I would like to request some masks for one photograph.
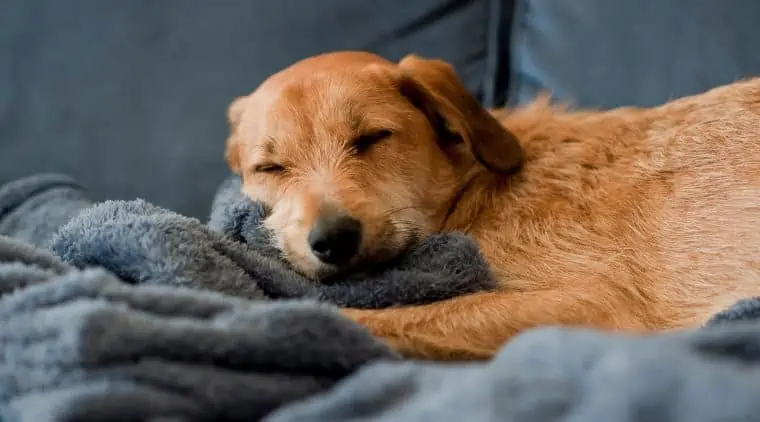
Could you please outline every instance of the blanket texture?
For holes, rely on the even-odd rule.
[[[239,194],[239,181],[233,177],[223,183],[213,203],[210,221],[207,225],[140,200],[93,203],[80,185],[65,176],[50,174],[21,179],[0,187],[0,338],[5,349],[0,371],[0,421],[158,420],[257,420],[283,404],[321,392],[369,361],[398,359],[397,355],[358,326],[341,317],[333,306],[320,302],[359,307],[376,307],[432,301],[471,291],[493,288],[493,279],[472,240],[460,235],[434,236],[386,267],[367,274],[354,274],[328,285],[311,282],[294,272],[271,245],[260,223],[267,210]]]
[[[404,362],[371,364],[330,392],[284,408],[267,418],[268,422],[357,421],[500,421],[561,422],[631,421],[650,422],[722,422],[757,421],[760,409],[760,299],[751,299],[740,303],[713,318],[703,329],[692,332],[638,337],[603,333],[587,330],[548,327],[528,331],[509,343],[493,361],[482,364],[445,365]]]
[[[267,211],[237,195],[237,180],[231,178],[220,187],[207,225],[140,201],[92,203],[74,180],[47,174],[0,187],[0,232],[16,238],[0,237],[0,337],[4,349],[0,365],[0,421],[162,421],[265,420],[271,422],[298,421],[520,421],[545,422],[647,421],[754,421],[760,410],[760,298],[749,298],[714,316],[704,327],[686,332],[641,336],[618,335],[588,330],[548,327],[527,331],[506,345],[495,359],[485,363],[443,364],[404,361],[361,328],[341,317],[331,303],[369,307],[424,302],[473,290],[492,288],[492,281],[473,244],[459,235],[435,237],[382,271],[352,276],[330,287],[303,281],[282,262],[258,224]]]
[[[65,175],[46,174],[17,180],[0,189],[0,234],[26,241],[34,245],[48,248],[65,262],[80,268],[96,266],[104,268],[131,284],[173,285],[214,291],[252,299],[280,299],[309,297],[345,306],[371,308],[430,302],[465,293],[490,289],[495,286],[487,266],[473,241],[465,236],[457,234],[434,235],[387,267],[368,273],[354,273],[328,284],[315,283],[292,270],[270,243],[261,222],[266,215],[265,208],[240,194],[240,180],[234,176],[222,183],[212,204],[211,216],[208,224],[155,206],[142,200],[93,203],[79,185]]]
[[[101,269],[80,270],[68,267],[53,256],[6,238],[0,238],[0,281],[4,295],[0,303],[1,336],[4,356],[0,365],[0,421],[142,421],[169,418],[179,421],[223,420],[256,420],[281,405],[323,390],[368,361],[396,358],[392,352],[357,326],[343,319],[330,307],[307,302],[287,301],[272,303],[247,301],[215,293],[160,286],[132,286]]]

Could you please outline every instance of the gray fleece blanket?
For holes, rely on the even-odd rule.
[[[638,337],[609,334],[587,330],[548,327],[528,331],[511,342],[490,363],[447,365],[404,362],[370,364],[329,392],[281,409],[268,418],[268,422],[347,421],[426,421],[633,422],[732,422],[760,420],[760,321],[729,321],[727,314],[714,319],[710,326],[694,332]],[[757,315],[758,300],[744,303],[728,313],[740,318]]]
[[[431,302],[460,294],[494,288],[494,282],[474,242],[466,236],[455,234],[435,235],[387,266],[362,273],[355,273],[327,284],[314,283],[292,270],[270,243],[261,222],[266,215],[266,209],[240,194],[240,180],[234,176],[222,183],[212,203],[210,220],[206,224],[140,200],[93,202],[76,182],[63,175],[42,174],[11,182],[0,188],[0,233],[51,251],[65,262],[79,268],[102,267],[130,284],[170,285],[214,291],[251,299],[282,299],[307,297],[346,306],[372,308]]]
[[[350,275],[326,285],[311,282],[294,272],[271,245],[260,223],[267,210],[239,194],[239,181],[233,177],[221,185],[207,225],[139,200],[93,203],[78,183],[62,175],[37,175],[0,186],[0,332],[4,353],[0,366],[0,421],[156,420],[257,420],[280,406],[324,390],[370,361],[398,359],[397,355],[358,326],[342,318],[330,304],[369,308],[428,302],[494,286],[491,276],[474,243],[462,235],[433,236],[385,267]]]
[[[222,187],[209,224],[191,223],[193,235],[179,234],[186,225],[156,224],[164,219],[184,218],[141,202],[91,204],[74,182],[51,177],[53,188],[0,189],[0,229],[23,240],[0,238],[0,332],[4,351],[0,367],[0,421],[146,420],[155,421],[264,420],[276,421],[754,421],[760,412],[760,299],[748,299],[715,316],[705,327],[688,332],[636,337],[549,327],[528,331],[508,344],[492,362],[448,365],[403,361],[360,328],[340,317],[331,305],[310,300],[270,301],[274,298],[307,297],[325,302],[350,304],[354,299],[370,308],[396,303],[421,303],[427,299],[394,286],[394,281],[415,281],[415,262],[404,264],[414,253],[381,272],[356,276],[343,287],[303,286],[279,260],[254,222],[266,213]],[[474,253],[472,262],[438,262],[444,267],[455,266],[443,278],[467,275],[471,263],[478,280],[491,280]],[[431,283],[430,295],[435,298],[456,295],[464,290]],[[375,292],[369,287],[356,287],[365,279],[392,286]],[[232,245],[245,245],[244,253],[257,258],[251,263],[238,256]],[[442,267],[432,265],[418,275],[423,279]],[[479,283],[473,277],[474,289],[491,289],[490,281]],[[434,256],[446,241],[432,239]],[[70,204],[47,211],[46,203]],[[185,255],[193,265],[173,259]],[[213,269],[222,262],[228,270]],[[415,261],[425,269],[425,259]]]

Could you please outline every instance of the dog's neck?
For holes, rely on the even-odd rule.
[[[508,185],[510,176],[494,174],[484,169],[477,169],[465,180],[447,204],[443,217],[440,231],[454,231],[468,233],[474,223],[478,221],[484,210],[492,207],[497,197],[495,193],[500,191]]]
[[[447,207],[441,231],[460,231],[477,237],[478,233],[500,232],[508,227],[519,228],[521,224],[513,219],[532,221],[549,209],[582,209],[590,192],[602,188],[600,180],[610,183],[627,183],[625,179],[632,171],[631,165],[637,158],[649,154],[647,149],[633,141],[638,138],[626,134],[645,130],[649,123],[644,111],[610,111],[606,113],[569,112],[551,107],[546,103],[538,102],[523,108],[506,112],[498,116],[501,122],[519,138],[525,154],[524,166],[514,175],[493,173],[478,165],[463,180]],[[637,119],[629,119],[634,112]]]

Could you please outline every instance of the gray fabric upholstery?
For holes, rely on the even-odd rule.
[[[118,1],[84,0],[0,0],[0,183],[37,172],[61,172],[72,176],[103,199],[132,199],[139,197],[186,215],[206,217],[214,189],[226,174],[222,148],[226,134],[225,109],[231,98],[250,91],[267,76],[298,59],[328,50],[367,49],[395,59],[409,52],[444,58],[454,63],[472,91],[479,94],[483,85],[490,0],[390,0],[383,2],[364,0],[301,1],[227,0],[220,2],[201,0],[140,0]]]
[[[513,23],[511,103],[527,102],[541,90],[552,92],[554,97],[577,107],[593,107],[606,108],[628,105],[656,105],[678,97],[697,93],[741,78],[760,75],[760,31],[756,30],[760,17],[760,2],[753,0],[716,1],[712,0],[518,0]]]

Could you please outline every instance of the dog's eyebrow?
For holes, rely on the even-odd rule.
[[[371,118],[361,120],[354,128],[354,133],[360,136],[386,130],[393,132],[399,131],[403,129],[403,125],[393,120],[385,118],[379,118],[374,116]]]
[[[346,115],[347,121],[349,125],[351,131],[355,132],[359,132],[364,124],[364,116],[359,108],[354,103],[349,103]]]
[[[349,114],[351,128],[355,134],[363,134],[367,132],[374,132],[380,130],[385,130],[398,131],[403,130],[403,120],[405,116],[399,113],[392,113],[389,116],[387,107],[380,109],[373,107],[371,108],[356,108],[355,113]]]
[[[272,136],[267,136],[257,145],[255,145],[255,148],[260,150],[262,154],[269,155],[274,153],[275,140]]]

